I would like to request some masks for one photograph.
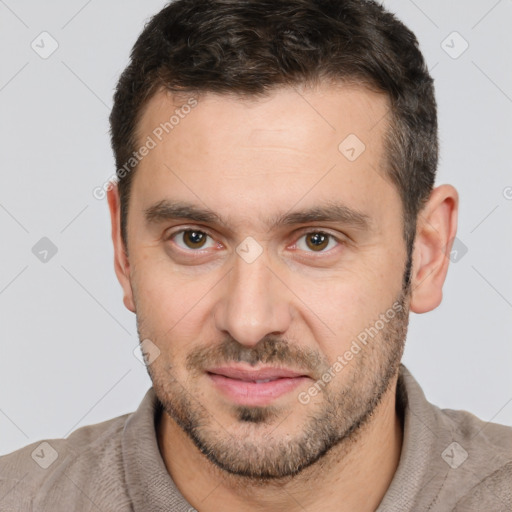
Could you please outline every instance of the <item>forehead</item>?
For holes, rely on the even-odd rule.
[[[294,148],[327,145],[334,146],[344,134],[355,133],[366,143],[374,143],[387,123],[386,115],[390,110],[389,100],[386,94],[372,91],[360,85],[326,83],[312,87],[282,87],[271,90],[265,95],[251,96],[235,94],[195,93],[174,95],[166,91],[159,91],[151,98],[145,108],[137,130],[142,135],[155,131],[159,125],[171,121],[173,139],[179,138],[184,126],[193,124],[196,131],[194,141],[208,145],[215,135],[229,143],[242,140],[248,144],[267,144],[278,146],[282,144]],[[238,127],[236,131],[222,130],[226,125]],[[191,103],[200,107],[190,107]],[[182,124],[182,130],[176,129]]]
[[[362,87],[330,84],[311,88],[286,87],[274,90],[264,97],[242,97],[231,94],[174,95],[160,91],[148,103],[138,125],[139,145],[151,139],[152,148],[139,164],[134,179],[132,192],[154,202],[169,195],[176,199],[203,203],[226,217],[237,206],[236,199],[243,200],[244,211],[257,213],[272,207],[288,208],[299,201],[306,206],[340,197],[347,203],[378,203],[397,193],[387,179],[383,166],[385,152],[383,135],[388,127],[389,102],[386,96]]]

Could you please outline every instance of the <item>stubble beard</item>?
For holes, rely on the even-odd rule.
[[[231,406],[230,415],[237,427],[235,432],[230,432],[215,419],[215,414],[175,378],[172,366],[150,365],[148,369],[156,395],[166,413],[188,436],[197,448],[218,468],[230,474],[261,482],[292,477],[314,464],[335,447],[349,446],[366,425],[397,376],[404,347],[408,325],[408,289],[403,289],[395,303],[401,306],[394,316],[331,381],[321,392],[321,401],[303,406],[298,400],[289,411],[272,405],[263,407]],[[215,346],[196,349],[187,356],[187,368],[191,376],[204,376],[204,368],[213,364],[244,361],[252,365],[260,363],[306,369],[313,375],[322,376],[329,366],[325,359],[317,352],[300,348],[278,337],[268,336],[250,349],[230,338]],[[305,412],[300,431],[283,434],[278,426],[297,410]],[[148,337],[140,327],[145,324],[137,318],[140,340]],[[171,341],[164,346],[173,346]]]

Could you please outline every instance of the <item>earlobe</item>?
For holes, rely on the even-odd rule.
[[[416,313],[423,313],[435,309],[440,303],[442,299],[442,289],[447,273],[450,260],[449,256],[457,228],[458,202],[458,193],[452,185],[441,185],[433,190],[427,203],[418,216],[415,243],[413,254],[413,268],[412,273],[410,310]]]
[[[116,274],[124,293],[123,302],[126,308],[135,313],[135,307],[130,278],[130,266],[124,242],[121,235],[120,218],[120,199],[117,184],[112,183],[107,192],[108,201],[111,219],[111,232],[114,249],[114,265]]]

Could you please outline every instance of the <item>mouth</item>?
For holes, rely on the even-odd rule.
[[[282,396],[288,394],[302,384],[310,379],[309,375],[285,368],[265,367],[257,369],[229,366],[224,367],[212,368],[205,372],[215,388],[231,401],[238,405],[253,406],[265,406]]]

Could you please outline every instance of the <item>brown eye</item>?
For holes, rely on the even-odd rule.
[[[184,250],[193,250],[210,248],[215,247],[215,241],[206,233],[202,231],[193,229],[178,231],[169,237],[177,246]]]
[[[197,249],[203,247],[205,244],[207,239],[207,235],[200,231],[191,230],[183,231],[183,240],[186,246],[191,249]]]
[[[338,243],[334,236],[320,231],[312,231],[300,237],[297,243],[297,247],[301,250],[309,252],[326,252],[336,246]]]
[[[329,236],[323,233],[313,233],[306,235],[306,243],[309,248],[315,251],[322,250],[328,245],[329,241]]]

